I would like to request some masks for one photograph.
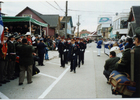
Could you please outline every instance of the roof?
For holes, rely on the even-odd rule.
[[[29,9],[40,18],[48,24],[49,24],[50,27],[57,27],[58,22],[59,18],[59,15],[44,15],[28,7],[25,8],[25,9],[18,14],[16,15],[18,15],[24,11],[24,10]]]
[[[57,27],[59,18],[59,15],[40,15],[40,16],[44,21],[50,25],[50,27]]]
[[[18,17],[20,16],[17,17],[13,16],[15,17],[11,16],[2,16],[3,22],[13,22],[11,23],[16,22],[27,22],[31,21],[33,23],[41,26],[46,27],[49,25],[47,24],[43,23],[36,20],[30,17]]]
[[[67,22],[71,21],[71,25],[73,28],[72,17],[71,16],[67,16]],[[65,23],[66,19],[65,15],[61,21],[61,23]]]
[[[85,33],[89,34],[92,33],[86,30],[83,31],[81,31],[80,34],[85,34]]]
[[[132,6],[128,20],[128,22],[131,22],[132,17],[134,17],[134,21],[135,20],[137,24],[140,24],[140,6]]]

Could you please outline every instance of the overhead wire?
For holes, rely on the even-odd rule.
[[[63,8],[62,10],[61,8],[56,1],[54,1],[59,8],[60,10],[64,12]]]

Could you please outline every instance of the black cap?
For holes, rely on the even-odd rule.
[[[27,39],[25,37],[23,40],[22,38],[22,43],[27,43]]]
[[[14,38],[14,35],[10,35],[9,38],[9,39]]]
[[[14,39],[17,40],[21,37],[19,36],[18,36]]]

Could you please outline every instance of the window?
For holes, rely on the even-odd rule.
[[[128,18],[124,18],[126,17],[120,19],[120,29],[124,29],[128,28],[128,21],[127,23]]]
[[[32,19],[32,15],[30,14],[22,14],[23,17],[31,17]]]

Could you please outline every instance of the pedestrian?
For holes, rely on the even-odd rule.
[[[49,60],[49,57],[48,52],[49,50],[46,46],[45,49],[45,60]]]
[[[118,57],[116,57],[116,53],[113,51],[111,51],[109,57],[110,58],[105,61],[104,69],[103,73],[107,79],[107,83],[109,84],[108,80],[109,81],[110,72],[111,73],[114,69],[115,67],[114,66],[116,63],[117,62],[121,59]]]
[[[102,43],[102,41],[100,37],[99,40],[97,43],[98,55],[96,56],[100,57],[101,53]]]
[[[78,50],[78,46],[75,44],[75,40],[72,40],[71,43],[72,43],[71,48],[71,61],[70,68],[70,72],[74,71],[75,74],[76,72],[76,62]]]
[[[58,47],[58,51],[60,55],[61,62],[61,66],[59,67],[65,67],[65,59],[66,55],[65,57],[66,47],[64,43],[64,38],[61,38],[63,39],[59,42]]]
[[[136,82],[136,90],[131,97],[130,96],[122,95],[122,99],[123,98],[140,98],[140,84],[139,86],[140,82],[139,78],[140,76],[140,27],[138,27],[135,29],[135,33],[136,35],[134,37],[134,42],[133,42],[135,45],[133,49],[134,49],[134,82]],[[115,70],[122,72],[125,72],[129,74],[130,77],[131,75],[131,68],[130,70],[131,64],[131,55],[130,51],[131,49],[129,48],[125,50],[124,50],[122,55],[123,55],[121,59],[115,64]]]
[[[39,42],[38,40],[38,42],[37,46],[39,59],[39,64],[38,65],[44,66],[43,61],[44,61],[45,47],[46,47],[48,46],[44,44],[43,39],[42,37]]]
[[[8,79],[13,80],[15,79],[14,74],[15,68],[16,54],[16,50],[15,43],[14,39],[15,41],[14,35],[11,35],[9,38],[9,40],[7,44],[8,46],[8,57],[9,59],[8,64],[8,68],[7,71],[8,69],[7,75],[8,73]]]
[[[28,45],[28,43],[27,39],[23,38],[25,39],[22,39],[22,45],[18,46],[19,58],[19,64],[20,70],[19,81],[19,85],[23,85],[24,80],[25,76],[25,72],[27,69],[27,80],[28,84],[31,84],[32,82],[32,68],[34,59],[33,61],[33,55],[37,55],[33,52],[35,51],[33,47],[30,45]]]

